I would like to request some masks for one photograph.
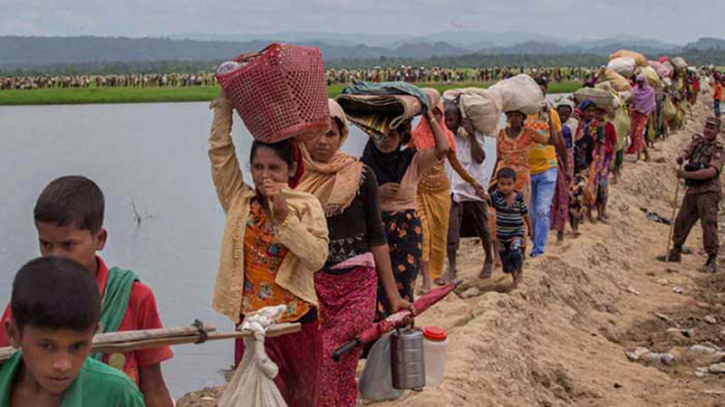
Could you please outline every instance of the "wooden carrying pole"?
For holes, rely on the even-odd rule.
[[[118,332],[99,334],[95,335],[92,347],[92,352],[99,353],[121,353],[138,350],[185,344],[199,344],[210,341],[244,338],[254,334],[244,331],[222,332],[215,332],[214,326],[209,326],[202,329],[195,327],[173,328],[167,328],[147,330]],[[265,336],[271,338],[293,333],[299,332],[302,326],[298,323],[282,323],[271,326]],[[0,351],[0,362],[8,359],[17,349],[10,347],[2,347]]]

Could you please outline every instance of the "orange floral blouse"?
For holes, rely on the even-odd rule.
[[[275,283],[276,274],[289,250],[282,245],[273,243],[273,227],[262,207],[255,199],[251,204],[244,240],[244,248],[245,276],[242,297],[242,314],[249,314],[266,306],[287,305],[287,310],[279,322],[292,322],[298,320],[311,310],[310,305]]]

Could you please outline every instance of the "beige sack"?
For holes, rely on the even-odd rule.
[[[522,74],[499,82],[489,89],[490,91],[497,92],[500,96],[503,112],[520,111],[528,115],[540,113],[542,105],[545,101],[544,96],[538,84],[528,75]]]
[[[626,78],[614,71],[608,69],[599,75],[599,82],[609,82],[612,86],[617,92],[624,92],[631,91],[631,86],[629,82]]]
[[[581,88],[574,93],[575,98],[577,101],[577,103],[581,103],[586,100],[590,100],[594,102],[597,107],[601,109],[614,109],[614,100],[615,96],[608,91],[603,89],[593,88]]]
[[[680,57],[677,57],[670,60],[672,65],[679,70],[688,68],[688,64],[684,58]]]
[[[270,325],[280,318],[285,310],[284,306],[262,308],[254,314],[246,317],[241,329],[250,331],[254,333],[254,337],[244,337],[244,355],[234,375],[224,392],[219,402],[219,407],[288,407],[274,382],[279,370],[277,365],[268,357],[265,351],[265,334]]]
[[[648,62],[647,58],[643,55],[637,52],[629,50],[623,49],[611,54],[609,57],[610,61],[614,59],[621,58],[631,58],[635,60],[636,66],[643,67],[648,66]]]
[[[502,113],[502,106],[501,99],[498,93],[480,89],[476,91],[463,93],[459,96],[459,106],[462,112],[462,116],[470,120],[475,130],[485,135],[494,135],[497,133]]]
[[[617,58],[610,60],[607,66],[607,69],[611,70],[627,78],[632,76],[637,66],[635,59],[628,57],[623,57],[621,58]]]
[[[641,74],[645,76],[647,81],[649,85],[655,89],[656,91],[660,91],[664,89],[664,84],[659,76],[653,67],[648,66],[644,68],[638,68],[638,74]]]

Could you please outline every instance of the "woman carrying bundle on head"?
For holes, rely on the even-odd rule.
[[[297,190],[314,194],[320,201],[324,209],[330,236],[329,255],[323,269],[315,275],[315,285],[319,301],[322,340],[323,346],[318,407],[345,407],[354,406],[358,400],[355,373],[362,348],[346,353],[339,362],[333,361],[331,356],[334,350],[352,340],[373,322],[375,317],[377,286],[379,280],[389,301],[391,313],[405,308],[412,309],[412,304],[400,297],[393,274],[385,232],[382,222],[378,200],[378,184],[374,172],[359,160],[341,151],[349,133],[345,113],[336,101],[329,99],[331,129],[326,134],[306,140],[301,150],[305,171]]]
[[[636,160],[639,160],[641,154],[644,154],[645,161],[649,160],[647,148],[647,143],[645,139],[645,132],[650,114],[656,109],[656,97],[655,90],[648,84],[645,75],[639,75],[636,79],[636,85],[632,88],[633,100],[633,104],[630,109],[630,113],[632,125],[631,130],[632,144],[627,153],[636,155]]]
[[[579,225],[586,214],[591,223],[595,223],[592,212],[596,203],[596,192],[597,170],[601,168],[604,144],[604,129],[596,119],[597,109],[593,101],[586,100],[579,106],[582,116],[581,129],[578,133],[574,145],[575,167],[574,180],[572,184],[570,198],[570,219],[573,232],[575,236],[579,236]]]
[[[314,282],[314,273],[324,266],[328,253],[328,232],[323,209],[314,195],[293,190],[302,175],[303,167],[300,152],[295,142],[288,140],[270,144],[254,141],[250,153],[251,174],[255,186],[245,185],[231,136],[232,122],[232,105],[223,91],[211,105],[214,114],[209,145],[209,155],[212,167],[212,176],[220,203],[226,214],[226,222],[212,307],[239,325],[246,316],[266,306],[284,305],[286,309],[280,322],[298,322],[303,326],[300,332],[266,340],[265,349],[270,358],[280,368],[275,382],[288,406],[315,407],[317,402],[318,378],[322,348],[318,327],[317,307],[318,303]],[[242,340],[237,340],[234,365],[239,364],[245,351]]]
[[[504,168],[509,168],[515,171],[516,177],[514,188],[522,194],[526,205],[528,206],[530,197],[531,190],[530,169],[529,158],[531,149],[539,143],[546,144],[549,140],[538,132],[525,127],[526,115],[519,111],[514,111],[510,112],[506,112],[507,122],[506,128],[500,130],[497,140],[497,160],[494,177],[497,179],[498,170]]]
[[[551,230],[555,230],[557,234],[557,245],[563,244],[564,239],[564,235],[568,218],[569,210],[569,195],[571,183],[574,178],[574,141],[577,135],[579,128],[579,121],[573,115],[575,110],[575,106],[574,102],[568,99],[563,99],[556,104],[556,108],[562,123],[562,128],[561,135],[566,148],[568,165],[565,167],[561,158],[558,156],[558,161],[559,168],[567,168],[567,174],[563,171],[559,171],[557,181],[556,189],[552,204],[551,213]]]
[[[607,109],[597,108],[596,115],[596,119],[603,132],[603,137],[597,144],[597,152],[599,155],[595,185],[597,217],[598,221],[606,222],[609,218],[607,214],[607,207],[609,195],[609,179],[611,164],[614,159],[616,154],[617,132],[612,120],[614,116],[614,112],[611,108]]]
[[[527,116],[523,113],[519,111],[506,112],[507,124],[506,128],[500,130],[497,140],[497,157],[496,174],[499,168],[510,168],[514,170],[517,176],[515,185],[515,189],[520,192],[524,197],[526,204],[529,205],[531,189],[529,156],[532,148],[538,143],[546,144],[549,140],[537,132],[524,126]]]
[[[421,221],[423,232],[423,248],[421,264],[421,271],[423,275],[423,292],[429,291],[431,287],[431,280],[438,285],[443,285],[447,283],[443,277],[443,269],[446,256],[449,221],[452,202],[451,197],[451,185],[445,170],[444,161],[439,161],[422,175],[418,185],[417,198],[417,213]],[[478,196],[486,197],[485,189],[465,170],[457,158],[455,148],[456,143],[454,134],[447,128],[444,106],[439,92],[433,89],[423,89],[428,97],[433,114],[448,142],[450,149],[446,157],[452,168],[459,176],[473,187]],[[421,120],[417,127],[413,131],[411,144],[418,151],[424,151],[435,147],[435,140],[432,129],[427,120]],[[485,278],[492,276],[493,262],[488,258],[479,276]],[[481,160],[485,159],[485,152],[479,148],[482,155]],[[475,137],[471,131],[470,137]]]
[[[431,109],[427,111],[423,118],[430,126],[434,140],[434,147],[423,151],[405,148],[411,140],[411,119],[383,134],[373,133],[364,150],[361,161],[371,169],[378,181],[379,187],[378,199],[390,254],[393,271],[400,296],[407,301],[414,301],[414,285],[419,271],[422,254],[423,234],[421,222],[416,212],[417,189],[421,176],[448,155],[450,147],[446,137]],[[392,311],[390,301],[382,288],[379,284],[378,295],[378,319],[388,315]]]

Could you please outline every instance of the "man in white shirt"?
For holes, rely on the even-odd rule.
[[[456,256],[461,236],[474,237],[480,237],[485,255],[485,260],[479,278],[491,278],[493,267],[492,239],[488,216],[488,208],[487,201],[478,194],[474,187],[464,180],[451,168],[450,164],[446,161],[446,172],[451,183],[452,202],[448,235],[447,255],[449,260],[449,268],[443,279],[449,282],[457,278]],[[475,131],[469,123],[462,120],[458,106],[453,101],[445,100],[446,126],[455,134],[456,146],[456,155],[459,161],[466,170],[479,184],[485,187],[489,185],[496,160],[496,143],[495,138],[485,136]]]

